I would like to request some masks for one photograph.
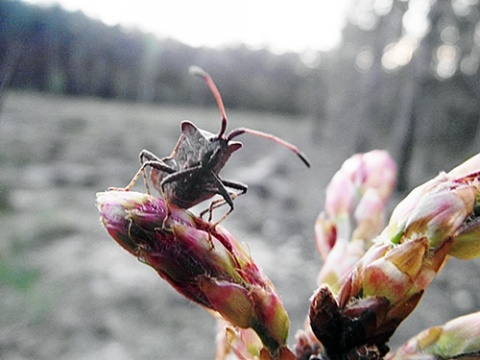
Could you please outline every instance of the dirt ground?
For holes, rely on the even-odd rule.
[[[215,322],[207,313],[176,293],[148,267],[142,264],[118,246],[101,226],[95,206],[95,194],[112,186],[125,186],[139,167],[138,154],[144,147],[161,156],[169,154],[179,136],[179,122],[187,118],[206,130],[218,132],[220,118],[216,109],[204,109],[131,104],[91,99],[76,99],[28,93],[10,93],[7,98],[0,119],[0,359],[136,360],[165,359],[214,359]],[[236,200],[236,211],[222,224],[241,241],[247,244],[256,262],[277,287],[292,322],[289,343],[293,343],[296,330],[302,328],[320,264],[313,241],[313,223],[323,204],[325,186],[344,160],[351,155],[339,129],[329,126],[319,132],[309,118],[296,119],[280,115],[230,111],[229,129],[244,126],[270,132],[298,145],[310,158],[313,167],[309,170],[292,154],[276,144],[246,135],[240,139],[245,147],[234,155],[222,174],[224,178],[243,182],[249,185],[249,192]],[[451,260],[429,289],[419,307],[402,325],[390,343],[394,347],[424,328],[479,309],[480,302],[479,287],[480,262]],[[418,181],[436,175],[418,172]]]

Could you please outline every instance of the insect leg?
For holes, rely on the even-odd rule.
[[[248,186],[244,184],[237,182],[221,179],[222,184],[233,189],[240,190],[240,192],[235,195],[238,196],[239,196],[246,193],[248,189]]]
[[[233,201],[237,197],[246,193],[248,188],[247,186],[241,183],[220,179],[221,183],[226,186],[240,191],[238,193],[228,192],[229,196]],[[200,217],[203,217],[208,211],[209,215],[208,221],[210,222],[212,218],[212,214],[213,210],[217,208],[222,206],[228,202],[224,199],[219,199],[212,202],[209,207],[200,213]],[[220,222],[233,211],[233,206],[226,215],[220,221]]]
[[[226,218],[234,209],[233,200],[240,195],[244,194],[247,190],[247,186],[240,183],[233,182],[220,179],[217,175],[212,172],[212,175],[217,185],[217,193],[223,197],[223,199],[212,202],[208,210],[209,212],[209,223],[212,218],[213,209],[221,206],[226,203],[230,206],[230,209],[216,222],[210,228],[214,228]],[[233,188],[241,191],[238,193],[230,193],[226,188],[226,186]],[[206,214],[203,211],[201,215]]]
[[[166,164],[161,160],[150,160],[142,163],[142,165],[135,175],[134,176],[130,183],[124,188],[125,191],[129,191],[135,184],[138,180],[138,178],[143,174],[145,177],[145,168],[148,166],[152,167],[161,171],[171,174],[176,172],[176,170]],[[147,192],[150,193],[148,187],[147,185]]]
[[[151,152],[147,150],[143,149],[139,154],[140,162],[142,165],[146,162],[149,161],[154,161],[160,163],[162,162],[165,163],[165,161],[171,159],[171,157],[166,157],[161,159]],[[146,172],[144,167],[142,172],[145,186],[148,194],[150,194],[150,191]],[[165,170],[159,169],[157,169],[163,171]],[[169,165],[164,164],[167,166]],[[167,172],[169,171],[164,171]]]
[[[144,150],[141,151],[139,155],[140,159],[140,161],[143,165],[144,161],[145,163],[144,159],[147,159],[147,161],[152,161],[150,160],[156,161],[160,161],[161,159],[150,151],[144,149]]]
[[[224,200],[230,207],[229,213],[233,210],[234,206],[233,204],[233,200],[230,194],[226,188],[224,183],[212,170],[211,174],[216,183],[217,189],[218,194],[222,196]]]

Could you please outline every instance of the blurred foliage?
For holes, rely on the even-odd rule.
[[[389,149],[400,166],[400,188],[407,188],[407,171],[416,148],[422,147],[429,153],[447,149],[450,153],[440,157],[442,164],[434,163],[431,155],[425,155],[425,165],[434,168],[449,166],[454,156],[464,153],[466,157],[479,150],[477,144],[480,137],[480,71],[480,7],[477,0],[452,0],[446,1],[424,0],[354,0],[352,4],[342,46],[337,49],[336,57],[340,61],[333,69],[342,80],[329,83],[331,92],[340,97],[329,96],[329,116],[349,124],[355,118],[352,128],[355,151],[364,151],[380,144]],[[370,135],[372,127],[379,130],[380,139]]]
[[[3,254],[0,258],[0,284],[3,286],[9,286],[22,291],[27,291],[36,283],[39,277],[39,272],[34,269],[25,268],[25,262],[22,256],[23,250],[17,250],[7,258],[7,254]]]
[[[6,212],[10,210],[11,210],[10,194],[10,190],[12,190],[7,185],[0,183],[0,213],[2,212]]]

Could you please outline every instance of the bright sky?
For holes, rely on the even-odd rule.
[[[81,10],[89,16],[98,18],[110,25],[121,23],[128,26],[134,26],[162,37],[171,37],[193,46],[210,46],[233,45],[241,42],[254,47],[268,46],[273,51],[291,51],[302,52],[310,50],[327,50],[333,47],[340,41],[348,0],[228,0],[114,0],[24,0],[31,3],[58,3],[67,10]]]

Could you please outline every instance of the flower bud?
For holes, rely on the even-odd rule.
[[[480,312],[478,312],[454,319],[441,326],[437,326],[426,329],[408,341],[395,352],[387,355],[386,359],[391,360],[412,360],[421,358],[432,359],[443,358],[441,359],[461,358],[463,354],[467,358],[471,359],[480,357]]]
[[[375,150],[364,154],[357,154],[346,160],[328,185],[326,192],[325,211],[318,216],[315,226],[315,235],[317,247],[324,261],[324,265],[321,270],[318,279],[319,284],[328,284],[333,292],[337,292],[355,265],[365,252],[372,244],[372,239],[379,234],[384,225],[386,202],[391,194],[395,185],[396,165],[386,151]]]
[[[169,205],[170,214],[167,219],[164,201],[149,195],[128,191],[110,191],[97,194],[97,204],[103,224],[111,236],[126,250],[153,268],[181,294],[198,304],[219,314],[236,328],[252,328],[259,336],[268,352],[274,354],[281,351],[286,342],[289,326],[288,316],[272,284],[262,273],[233,236],[220,226],[211,228],[209,223],[197,218],[189,212]]]
[[[346,270],[342,265],[349,257],[349,249],[362,232],[361,221],[374,223],[374,219],[363,219],[357,216],[357,229],[348,238],[337,236],[325,260],[325,268],[321,272],[328,287],[321,285],[312,302],[310,317],[312,331],[325,347],[325,353],[334,358],[353,358],[361,352],[376,351],[382,356],[386,353],[386,343],[397,327],[414,309],[428,287],[450,256],[454,256],[464,259],[480,256],[480,220],[478,216],[480,205],[480,154],[448,173],[443,173],[412,191],[394,210],[387,228],[374,240],[372,245],[350,271],[341,276],[332,276],[335,270],[339,273]],[[476,330],[478,318],[463,322],[473,329],[457,327],[455,323],[441,329],[441,334],[434,328],[422,338],[416,338],[416,349],[436,348],[434,355],[450,357],[456,354],[476,353],[480,347]],[[462,350],[455,350],[455,354],[447,352],[454,348],[459,343]],[[455,338],[455,332],[449,329],[455,329],[463,338]],[[365,215],[360,208],[361,201],[357,206],[359,215]],[[373,208],[375,203],[364,200]],[[364,348],[365,343],[376,348]],[[338,226],[334,219],[332,227]],[[398,359],[408,359],[399,355]]]

